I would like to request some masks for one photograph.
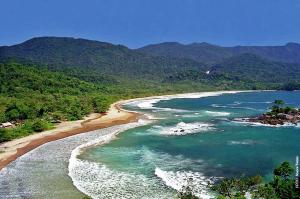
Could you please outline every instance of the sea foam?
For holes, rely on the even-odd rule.
[[[155,175],[159,177],[166,185],[180,192],[185,192],[185,187],[189,187],[194,195],[202,199],[210,199],[215,197],[209,192],[209,185],[215,182],[216,178],[209,178],[205,177],[202,173],[198,172],[186,171],[165,171],[157,167],[155,170]]]
[[[179,94],[173,95],[169,95],[153,97],[146,98],[134,100],[134,99],[129,101],[124,104],[125,105],[135,106],[141,109],[158,109],[168,111],[173,111],[177,109],[163,108],[159,108],[154,106],[154,104],[159,103],[157,102],[164,101],[174,99],[193,99],[206,97],[219,96],[225,94],[233,94],[241,92],[250,92],[248,91],[218,91],[214,92],[209,92],[191,93]]]
[[[117,134],[121,132],[119,129],[108,134],[103,135],[94,140],[76,147],[72,152],[69,161],[69,175],[77,189],[90,196],[93,198],[114,198],[135,199],[146,198],[144,199],[152,198],[156,199],[163,198],[172,198],[175,194],[172,192],[165,192],[161,191],[161,186],[159,189],[159,182],[154,179],[150,179],[143,175],[138,175],[130,173],[120,172],[112,170],[103,165],[102,164],[79,159],[78,157],[85,148],[107,143],[111,140],[114,139]],[[122,131],[142,125],[145,125],[146,121],[141,122],[143,123],[132,123],[124,126]]]
[[[190,123],[180,122],[173,126],[153,126],[154,129],[150,129],[150,131],[154,131],[158,132],[163,135],[184,135],[210,131],[215,129],[213,126],[213,124],[198,122]]]
[[[228,116],[232,113],[228,112],[224,112],[210,111],[204,111],[208,114],[214,116]]]

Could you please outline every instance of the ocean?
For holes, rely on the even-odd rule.
[[[45,198],[80,199],[84,196],[81,192],[94,198],[103,199],[165,199],[176,198],[177,192],[187,186],[191,187],[194,194],[203,198],[214,198],[214,194],[206,187],[216,181],[225,177],[233,177],[261,174],[266,181],[270,180],[274,167],[283,161],[289,161],[294,165],[296,156],[300,153],[300,125],[271,126],[249,123],[243,123],[238,119],[256,116],[269,110],[274,100],[283,99],[288,106],[300,107],[300,92],[268,91],[256,92],[211,92],[158,97],[129,101],[123,105],[124,109],[144,113],[148,118],[141,118],[138,122],[101,129],[95,131],[73,136],[45,144],[17,159],[0,172],[0,198]]]
[[[213,198],[214,194],[206,187],[219,179],[226,177],[235,177],[261,174],[266,181],[270,180],[274,167],[282,161],[290,161],[293,165],[300,150],[300,125],[272,126],[239,122],[239,119],[256,116],[265,112],[271,107],[274,100],[281,99],[285,101],[287,106],[300,107],[300,92],[268,91],[265,92],[240,92],[218,93],[191,94],[134,101],[129,102],[124,105],[124,109],[141,112],[147,115],[152,121],[139,121],[145,125],[129,129],[118,135],[116,139],[104,145],[89,147],[77,156],[70,175],[80,190],[94,198],[169,198],[176,198],[176,192],[181,190],[186,186],[192,187],[194,194],[202,198]]]

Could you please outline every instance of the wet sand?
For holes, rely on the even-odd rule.
[[[69,122],[63,122],[58,125],[55,129],[35,134],[22,138],[0,144],[0,170],[19,157],[36,148],[46,143],[68,137],[74,135],[99,129],[110,127],[116,125],[124,124],[136,121],[141,114],[133,112],[126,111],[121,108],[121,104],[125,101],[119,101],[119,102],[112,104],[108,112],[104,114],[94,113],[90,115],[82,120],[75,121]]]

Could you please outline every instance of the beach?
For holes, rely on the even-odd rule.
[[[151,107],[153,103],[163,100],[178,98],[198,98],[208,96],[214,96],[226,93],[245,92],[250,92],[248,91],[217,91],[215,92],[206,92],[190,93],[170,95],[158,96],[153,96],[142,98],[137,98],[126,100],[121,100],[117,102],[112,104],[107,112],[102,114],[98,113],[93,113],[85,117],[84,119],[75,121],[68,121],[60,123],[53,129],[14,140],[0,144],[0,170],[10,163],[15,160],[19,157],[36,148],[46,143],[68,137],[74,135],[95,130],[112,126],[117,125],[124,124],[136,121],[141,114],[122,109],[122,104],[127,103],[138,101],[146,102],[139,105],[147,108]]]
[[[86,175],[96,173],[90,178],[95,180],[95,175],[104,179],[109,173],[110,183],[106,183],[109,187],[113,182],[115,173],[105,169],[88,161],[82,160],[78,157],[88,148],[108,143],[119,133],[145,124],[141,113],[148,115],[152,115],[152,109],[161,113],[173,112],[177,114],[186,114],[188,117],[190,113],[180,109],[175,109],[156,107],[154,105],[160,101],[167,101],[171,99],[194,99],[217,96],[224,94],[234,94],[246,91],[220,91],[216,92],[210,92],[192,93],[173,95],[158,96],[120,101],[112,105],[108,112],[102,115],[98,114],[92,114],[83,120],[63,123],[54,130],[41,133],[40,137],[32,138],[28,137],[6,143],[6,151],[0,155],[7,154],[6,163],[0,173],[0,194],[6,198],[20,198],[24,197],[35,198],[66,198],[81,199],[86,194],[94,197],[93,190],[85,189],[89,187],[93,188],[97,191],[96,187],[86,186]],[[126,180],[134,181],[135,176],[127,176]],[[155,184],[163,182],[155,178]],[[126,108],[133,111],[122,110],[122,105]],[[169,190],[165,194],[174,194],[174,192]],[[136,107],[138,109],[131,109],[128,105]],[[217,112],[207,112],[208,116]],[[149,183],[143,177],[144,183]],[[197,128],[207,127],[198,125]],[[153,190],[149,189],[150,196]],[[96,183],[102,186],[104,183]],[[208,131],[215,130],[207,128]],[[186,128],[186,133],[190,130]],[[91,166],[96,166],[94,167],[90,170]],[[49,176],[47,172],[51,172]],[[140,150],[134,150],[135,152]],[[38,134],[32,135],[37,136]]]
[[[0,170],[19,157],[32,150],[46,143],[78,134],[95,130],[112,126],[116,125],[125,124],[131,122],[137,121],[139,114],[137,113],[123,110],[120,105],[126,101],[120,101],[111,105],[111,106],[107,113],[102,114],[98,113],[93,113],[81,120],[63,122],[57,125],[55,129],[38,133],[22,138],[14,140],[0,144]]]

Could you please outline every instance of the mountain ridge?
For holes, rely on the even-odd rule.
[[[71,37],[37,37],[16,45],[0,47],[0,60],[14,59],[32,62],[49,70],[54,71],[62,72],[67,75],[86,81],[99,84],[107,84],[118,85],[126,83],[126,85],[138,82],[143,85],[156,86],[163,84],[176,87],[180,84],[191,85],[197,85],[196,87],[227,89],[232,88],[244,88],[273,89],[280,88],[291,81],[300,82],[300,64],[288,63],[277,61],[283,59],[287,60],[294,59],[299,54],[300,60],[300,45],[296,43],[289,43],[284,46],[274,47],[244,47],[238,46],[233,48],[227,47],[222,47],[203,42],[184,45],[177,42],[166,42],[157,46],[153,45],[154,49],[149,53],[139,49],[131,49],[122,45],[115,45],[110,43]],[[267,57],[271,55],[277,59],[271,59]],[[159,56],[154,54],[162,51]],[[208,69],[212,72],[207,74]]]
[[[273,61],[277,61],[291,63],[300,63],[300,44],[293,42],[288,42],[287,44],[279,46],[246,46],[240,45],[229,47],[225,47],[212,44],[204,42],[199,43],[183,44],[176,42],[176,45],[170,46],[170,44],[175,42],[165,42],[163,43],[153,44],[149,45],[136,49],[138,52],[142,52],[150,55],[157,56],[165,56],[185,58],[193,59],[193,60],[209,64],[214,64],[227,58],[246,53],[250,53],[255,54],[261,56],[266,59],[269,59]]]

